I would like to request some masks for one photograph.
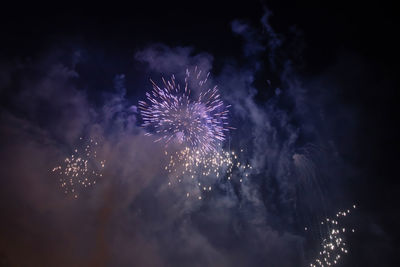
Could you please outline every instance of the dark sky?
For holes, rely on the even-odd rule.
[[[397,21],[394,4],[384,1],[369,3],[283,1],[204,1],[179,3],[143,1],[126,4],[111,1],[105,4],[74,2],[3,4],[0,13],[0,92],[1,152],[0,213],[3,219],[0,225],[0,266],[139,266],[291,266],[305,266],[318,250],[318,242],[299,233],[308,216],[312,222],[356,203],[360,210],[352,218],[359,231],[349,239],[351,252],[340,266],[396,266],[399,242],[397,197],[399,193],[397,144],[398,58]],[[140,116],[129,111],[150,87],[147,79],[171,74],[185,65],[203,64],[213,76],[233,108],[231,122],[236,129],[231,136],[233,145],[249,145],[248,157],[259,167],[247,188],[216,186],[221,189],[199,206],[174,206],[177,196],[167,196],[160,186],[162,151],[139,133]],[[83,134],[101,136],[104,144],[103,153],[109,160],[108,176],[118,182],[102,183],[97,191],[86,192],[79,205],[63,196],[49,176],[48,169],[72,147],[77,137]],[[293,174],[281,174],[292,165],[285,160],[303,152],[310,153],[318,183],[302,187],[292,180]],[[330,214],[321,213],[318,205],[301,209],[317,199],[302,200],[299,191],[322,187]],[[116,75],[123,75],[123,93],[117,90]],[[308,143],[316,144],[318,152],[309,152]],[[264,25],[262,19],[267,11],[272,14]],[[144,177],[127,183],[130,176]],[[248,197],[254,192],[258,197]]]

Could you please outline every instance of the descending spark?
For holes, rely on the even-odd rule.
[[[200,192],[207,192],[212,190],[211,183],[206,183],[210,180],[206,178],[220,179],[224,178],[230,180],[237,176],[239,182],[243,182],[243,178],[247,178],[249,176],[252,166],[248,163],[240,162],[238,154],[233,151],[229,152],[228,151],[203,153],[198,150],[191,150],[188,146],[184,149],[176,152],[169,156],[169,160],[168,165],[165,166],[165,170],[169,173],[170,182],[167,184],[170,186],[174,183],[181,183],[185,179],[187,179],[197,186],[200,190]],[[186,194],[187,197],[194,195],[188,192]],[[200,194],[197,199],[202,199]],[[168,156],[168,152],[164,153]]]
[[[350,209],[343,211],[339,211],[334,219],[328,218],[321,222],[321,226],[325,226],[327,231],[326,232],[326,236],[322,237],[321,249],[318,254],[317,258],[310,264],[311,267],[324,266],[329,266],[338,264],[343,255],[348,253],[347,245],[345,241],[345,236],[348,231],[342,224],[341,219],[347,216],[351,213]],[[356,230],[352,229],[350,232],[354,232]],[[353,204],[353,209],[357,208]],[[307,228],[304,229],[307,230]]]
[[[65,158],[64,162],[58,166],[53,168],[52,172],[58,175],[61,188],[63,189],[65,194],[72,194],[76,198],[78,197],[79,191],[82,188],[90,187],[96,184],[97,177],[102,177],[101,169],[103,169],[105,165],[105,160],[99,160],[97,157],[97,149],[98,143],[92,139],[90,139],[80,148],[75,148],[74,152],[70,156]],[[83,140],[82,136],[79,140]]]
[[[300,175],[303,180],[315,180],[316,178],[316,174],[315,173],[316,167],[313,161],[306,156],[302,154],[295,153],[292,157],[295,165],[298,170]]]
[[[170,80],[163,80],[163,85],[161,88],[151,80],[153,88],[151,92],[146,93],[147,101],[139,101],[139,107],[143,120],[142,126],[148,130],[147,135],[151,135],[156,134],[161,136],[155,141],[163,141],[167,146],[172,140],[176,140],[180,143],[194,150],[204,153],[211,151],[215,152],[217,147],[225,140],[225,134],[229,129],[227,121],[228,111],[222,100],[217,86],[210,88],[207,83],[210,72],[202,78],[202,71],[196,68],[191,73],[187,68],[183,86],[178,83],[173,74]],[[199,91],[197,95],[191,90],[194,85]],[[189,83],[194,80],[195,84]]]

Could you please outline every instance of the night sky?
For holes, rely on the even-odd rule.
[[[399,266],[399,195],[397,142],[398,50],[396,9],[387,0],[369,4],[365,3],[293,1],[204,1],[176,3],[147,1],[126,3],[110,2],[106,4],[74,2],[3,4],[0,17],[0,266],[310,266],[318,256],[323,241],[332,230],[325,221],[341,211],[352,210],[339,224],[348,254],[342,254],[337,266]],[[221,99],[229,108],[229,129],[219,151],[241,151],[239,160],[253,166],[248,176],[239,181],[241,171],[234,172],[230,181],[225,176],[206,178],[210,191],[184,181],[167,185],[172,178],[165,168],[171,150],[181,151],[183,145],[174,138],[169,146],[155,141],[159,135],[148,136],[138,104],[152,88],[151,79],[158,84],[174,75],[181,83],[186,70],[196,68],[210,73],[209,84],[218,86]],[[65,158],[85,157],[84,147],[89,143],[93,148],[96,141],[96,158],[89,159],[88,166],[99,174],[88,188],[77,186],[74,192],[64,193],[62,178],[53,168],[65,165]]]

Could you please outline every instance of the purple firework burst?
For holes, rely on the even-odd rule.
[[[145,93],[148,101],[139,101],[139,107],[143,120],[142,126],[148,130],[147,135],[151,135],[156,134],[161,136],[156,141],[163,141],[167,146],[172,140],[176,140],[184,145],[202,153],[211,151],[215,151],[218,146],[225,138],[225,132],[229,130],[227,121],[228,109],[229,106],[225,106],[221,99],[217,86],[210,88],[207,85],[208,78],[210,73],[208,73],[204,79],[201,78],[202,72],[196,68],[192,74],[187,68],[183,88],[176,82],[174,74],[168,82],[163,78],[163,89],[151,80],[153,87],[153,91]],[[199,88],[197,96],[191,93],[189,84],[189,80],[194,81],[194,85]]]

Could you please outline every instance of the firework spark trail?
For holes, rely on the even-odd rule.
[[[179,183],[183,182],[183,179],[188,179],[203,192],[211,191],[213,187],[209,184],[207,185],[208,178],[220,179],[225,178],[228,180],[232,180],[234,176],[239,178],[239,182],[243,182],[243,178],[247,178],[252,168],[251,164],[241,162],[238,154],[233,151],[227,152],[229,151],[202,153],[198,150],[192,150],[187,147],[185,149],[175,152],[169,156],[169,163],[165,166],[165,170],[169,173],[170,182],[167,184],[170,186],[174,183]],[[186,196],[190,197],[191,193],[187,191]],[[196,197],[202,199],[201,194]],[[168,157],[168,151],[164,152]]]
[[[327,217],[324,221],[321,221],[321,226],[326,226],[326,236],[322,237],[321,249],[318,254],[317,258],[310,263],[310,267],[325,266],[329,266],[338,264],[343,255],[348,253],[347,245],[345,241],[345,233],[349,232],[342,224],[341,219],[347,216],[351,213],[350,209],[344,211],[340,211],[336,213],[336,218],[332,219]],[[354,232],[355,230],[351,228],[351,232]],[[353,209],[357,208],[353,204]],[[307,228],[304,229],[307,230]]]
[[[78,198],[79,190],[82,188],[90,187],[96,184],[98,177],[102,177],[101,169],[105,168],[105,160],[99,160],[97,157],[97,149],[98,143],[92,139],[89,139],[80,149],[76,148],[70,157],[66,157],[63,163],[58,166],[53,168],[52,172],[58,175],[61,188],[63,189],[65,194],[72,194],[74,198]],[[79,140],[83,140],[82,136]]]
[[[147,135],[159,134],[162,136],[155,141],[163,141],[166,145],[175,139],[180,143],[193,149],[200,151],[200,153],[206,153],[210,151],[216,151],[218,146],[225,140],[225,132],[229,131],[227,120],[228,110],[229,106],[225,106],[222,100],[219,92],[217,86],[209,88],[207,84],[210,72],[202,80],[202,71],[196,67],[192,74],[187,68],[183,87],[176,81],[174,74],[168,82],[162,77],[163,88],[159,87],[156,83],[151,80],[153,91],[145,93],[148,101],[139,101],[139,108],[144,121],[142,126],[148,130]],[[189,83],[189,78],[195,81],[194,86],[198,87],[200,91],[197,97],[193,95]]]

